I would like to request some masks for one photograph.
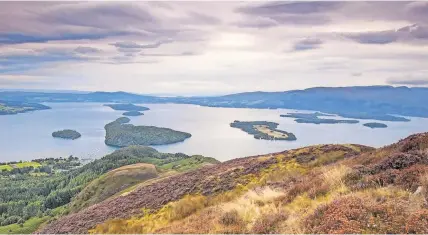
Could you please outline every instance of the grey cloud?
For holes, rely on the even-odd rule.
[[[408,79],[403,80],[397,79],[391,79],[387,81],[389,83],[387,84],[396,85],[408,85],[419,86],[428,85],[428,78],[424,79],[414,79],[406,80]]]
[[[248,27],[255,28],[267,28],[282,24],[309,25],[323,25],[331,22],[330,16],[327,13],[339,7],[343,3],[337,2],[274,2],[272,3],[265,3],[261,5],[243,7],[236,9],[237,12],[254,17],[258,17],[258,20],[248,19],[248,22],[239,22],[235,25],[239,27],[248,28]]]
[[[125,25],[144,25],[157,24],[157,19],[153,16],[145,9],[136,4],[109,3],[99,4],[89,3],[87,4],[77,4],[70,6],[58,8],[54,8],[51,10],[40,15],[40,20],[50,23],[54,22],[62,24],[79,26],[90,27],[101,29],[108,29],[117,28],[118,24]]]
[[[330,23],[331,21],[330,17],[323,15],[281,15],[277,16],[271,16],[271,18],[278,22],[282,24],[287,24],[306,25],[322,25]]]
[[[219,24],[222,22],[220,19],[213,16],[208,15],[195,12],[191,12],[188,14],[188,18],[181,20],[181,23],[186,24],[208,24],[212,25]]]
[[[234,23],[235,26],[242,28],[267,28],[274,27],[279,25],[278,22],[273,19],[266,17],[258,17],[256,18],[252,17],[248,17],[247,19],[240,21]]]
[[[185,56],[190,56],[199,55],[199,53],[188,51],[183,51],[185,52],[177,53],[143,53],[139,54],[142,56],[151,57],[168,57]]]
[[[82,54],[95,54],[103,51],[101,50],[96,48],[83,46],[81,46],[77,47],[74,51],[77,53]]]
[[[339,2],[320,2],[322,1],[315,2],[311,2],[277,2],[265,3],[261,5],[255,6],[250,6],[238,8],[237,11],[243,13],[247,14],[260,15],[283,14],[306,14],[327,12],[336,9],[343,3]]]
[[[412,76],[412,75],[401,77],[395,77],[387,79],[387,83],[393,85],[412,85],[417,86],[424,85],[428,85],[428,74],[424,76]]]
[[[123,53],[127,54],[127,56],[135,55],[135,54],[140,52],[144,49],[152,49],[160,47],[163,44],[174,42],[171,40],[163,40],[154,43],[148,44],[139,44],[135,42],[118,42],[111,44],[111,45],[115,46],[118,51]]]
[[[359,77],[363,75],[361,72],[354,72],[356,73],[351,73],[351,76],[355,77]]]
[[[308,38],[295,42],[293,45],[293,51],[300,51],[316,49],[320,47],[323,43],[323,41],[319,39],[315,38]]]
[[[425,26],[415,24],[408,26],[395,30],[391,30],[370,32],[356,33],[344,33],[343,36],[359,43],[364,44],[387,44],[395,42],[414,43],[423,43],[428,42],[428,28]]]
[[[148,44],[139,44],[135,42],[118,42],[111,44],[117,48],[126,49],[148,49],[157,48],[163,44],[172,42],[172,40],[165,40],[163,41],[159,41],[154,43]]]
[[[244,15],[249,16],[267,17],[281,24],[312,25],[320,25],[352,20],[370,20],[393,21],[405,21],[418,24],[426,24],[428,21],[428,2],[390,1],[385,2],[379,1],[329,1],[321,1],[313,2],[309,1],[293,2],[271,2],[259,4],[252,4],[242,7],[237,8],[235,11]],[[247,24],[240,22],[243,27],[251,27],[251,23]],[[254,28],[261,28],[258,24],[254,24]],[[379,39],[372,41],[382,43],[383,41]]]

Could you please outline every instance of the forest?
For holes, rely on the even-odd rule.
[[[28,163],[16,162],[3,163],[0,166],[11,166],[10,168],[2,167],[0,175],[0,233],[2,233],[2,227],[13,224],[17,224],[22,227],[28,221],[32,221],[38,218],[42,222],[57,216],[63,215],[69,212],[66,205],[71,201],[74,196],[78,193],[90,182],[105,173],[111,170],[122,166],[139,163],[149,163],[158,166],[170,166],[172,162],[190,158],[190,156],[181,153],[173,154],[159,153],[154,148],[139,146],[132,146],[127,148],[123,148],[101,158],[84,165],[76,158],[71,156],[68,158],[56,158],[37,159],[31,162],[33,166],[38,163],[37,167],[30,166],[16,167],[17,164],[26,165],[30,165]]]

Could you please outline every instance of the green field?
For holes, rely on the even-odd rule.
[[[7,170],[5,171],[9,171],[13,169],[11,166],[7,165],[0,165],[0,171]]]
[[[24,222],[26,223],[22,224],[24,225],[15,224],[11,224],[6,226],[0,226],[0,234],[28,234],[32,233],[37,230],[38,227],[43,223],[49,219],[49,217],[44,217],[40,218],[38,217],[34,217]]]
[[[9,165],[3,164],[5,165],[0,165],[0,171],[5,170],[9,171],[13,169],[14,168],[18,168],[31,167],[37,168],[41,166],[41,164],[37,162],[19,162],[21,163],[11,164],[7,164]]]

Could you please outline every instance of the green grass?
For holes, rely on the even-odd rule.
[[[5,171],[9,171],[13,169],[11,166],[7,165],[0,165],[0,171],[7,170]]]
[[[17,224],[13,224],[5,226],[0,226],[0,234],[29,234],[34,232],[38,229],[40,225],[49,219],[49,217],[43,217],[41,218],[37,217],[33,217],[26,221],[25,222],[21,228],[21,226]]]
[[[36,162],[23,162],[15,164],[18,168],[30,167],[31,166],[35,168],[40,167],[41,165],[40,163]]]
[[[202,157],[203,156],[194,155],[192,157],[176,161],[166,164],[159,166],[160,169],[165,170],[174,170],[180,172],[182,172],[200,168],[202,166],[209,163],[214,163],[212,164],[218,163],[218,161],[212,158]]]
[[[20,163],[5,165],[0,165],[0,171],[5,170],[10,171],[14,168],[20,168],[29,167],[31,166],[35,168],[41,167],[41,164],[37,162],[20,162]]]

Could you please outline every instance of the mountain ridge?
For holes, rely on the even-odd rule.
[[[123,92],[96,92],[84,94],[68,93],[5,92],[0,92],[3,100],[10,100],[24,102],[92,102],[135,103],[148,103],[161,104],[165,103],[186,104],[191,104],[212,107],[246,108],[267,109],[276,109],[281,108],[285,109],[310,110],[335,114],[347,118],[359,117],[361,119],[371,119],[385,121],[408,121],[396,116],[421,117],[428,117],[428,103],[420,101],[428,97],[428,88],[411,88],[402,86],[398,87],[388,86],[354,86],[350,87],[319,87],[309,88],[302,90],[294,90],[278,92],[246,92],[221,96],[175,97],[161,97],[135,94]]]

